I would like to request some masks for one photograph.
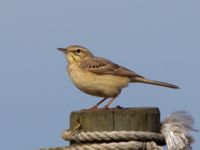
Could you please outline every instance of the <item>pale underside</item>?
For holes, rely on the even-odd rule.
[[[126,87],[130,81],[130,77],[142,77],[127,69],[117,65],[109,61],[102,58],[89,58],[91,59],[87,60],[83,63],[79,63],[77,64],[76,62],[69,65],[68,66],[68,72],[72,81],[76,86],[78,88],[82,91],[88,94],[100,97],[115,97],[120,94],[122,88]]]
[[[111,61],[101,58],[95,57],[89,58],[84,59],[80,62],[74,62],[69,64],[67,69],[69,74],[72,81],[79,89],[88,94],[101,97],[115,97],[119,95],[121,91],[121,89],[127,86],[129,82],[136,82],[150,84],[162,86],[177,89],[180,87],[169,83],[152,80],[147,79],[130,70],[126,68],[113,63]]]

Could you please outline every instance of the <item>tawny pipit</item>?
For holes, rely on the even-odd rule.
[[[112,98],[102,109],[106,109],[121,92],[122,88],[126,87],[130,83],[138,82],[168,87],[171,88],[178,89],[178,86],[171,84],[163,82],[151,80],[147,79],[128,69],[103,58],[95,57],[88,49],[81,46],[76,45],[72,45],[65,48],[57,48],[64,53],[66,58],[68,62],[67,70],[70,78],[77,88],[86,93],[94,96],[103,97],[103,99],[90,109],[98,109],[98,106],[102,103],[108,98]]]

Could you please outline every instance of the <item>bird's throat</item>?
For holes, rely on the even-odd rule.
[[[73,55],[69,54],[67,54],[66,56],[65,54],[66,60],[67,60],[69,64],[79,61],[80,60]]]

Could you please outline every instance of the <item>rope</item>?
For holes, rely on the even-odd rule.
[[[107,131],[101,132],[80,132],[76,134],[73,135],[71,131],[65,131],[64,133],[63,131],[62,138],[65,140],[74,141],[78,143],[85,142],[98,142],[103,141],[107,142],[112,141],[140,141],[144,142],[149,141],[154,141],[158,144],[163,145],[165,144],[165,140],[163,135],[158,133],[148,132],[129,131],[115,131],[105,132]]]
[[[79,143],[79,145],[75,144],[67,148],[64,149],[69,150],[147,150],[162,150],[162,147],[156,144],[163,145],[165,144],[165,139],[161,134],[149,132],[145,132],[127,131],[115,131],[105,132],[107,131],[101,132],[78,132],[74,131],[74,132],[70,131],[67,131],[63,132],[62,137],[65,140],[74,141],[75,143]]]
[[[191,144],[195,141],[191,135],[190,136],[190,131],[198,131],[193,128],[193,119],[190,115],[185,112],[176,112],[168,116],[161,125],[161,133],[146,132],[132,131],[116,131],[90,132],[86,132],[80,131],[81,125],[79,124],[71,131],[64,131],[61,137],[65,140],[68,140],[76,144],[73,144],[69,147],[65,147],[64,150],[163,150],[162,145],[167,144],[168,150],[192,150]]]
[[[173,113],[166,118],[162,124],[161,129],[161,133],[164,135],[168,150],[192,150],[191,144],[195,142],[194,138],[193,137],[190,133],[190,131],[194,131],[197,132],[199,131],[193,128],[194,122],[192,116],[185,111],[179,111]]]
[[[64,148],[64,150],[162,150],[162,148],[161,146],[157,146],[154,142],[143,142],[132,141],[128,142],[117,142],[119,143],[114,142],[110,143],[94,144],[85,144],[72,146]]]

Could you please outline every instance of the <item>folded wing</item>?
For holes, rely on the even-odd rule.
[[[144,78],[143,77],[132,71],[124,67],[118,65],[106,59],[97,57],[93,57],[95,58],[89,58],[85,61],[82,63],[81,64],[81,68],[87,69],[87,70],[96,74],[109,74],[118,76],[133,77],[140,77]]]

